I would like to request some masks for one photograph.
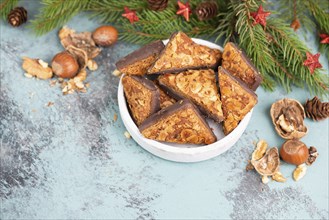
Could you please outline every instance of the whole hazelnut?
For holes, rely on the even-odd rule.
[[[78,72],[79,68],[79,65],[77,61],[73,55],[66,51],[62,52],[61,52],[55,55],[52,61],[52,67],[53,71],[58,77],[65,78],[71,78],[75,76]]]
[[[283,160],[288,163],[294,164],[298,166],[299,165],[304,163],[308,160],[309,156],[309,151],[306,145],[302,142],[298,140],[294,139],[290,140],[287,140],[282,146],[280,150],[280,155],[282,159]]]
[[[92,37],[95,42],[98,46],[102,46],[107,47],[113,44],[117,41],[118,37],[118,32],[116,28],[112,26],[100,26],[93,32]]]

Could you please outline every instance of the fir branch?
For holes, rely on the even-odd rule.
[[[213,30],[216,26],[215,18],[208,21],[199,21],[195,15],[192,15],[189,22],[185,21],[185,20],[182,16],[176,15],[177,7],[177,3],[175,0],[171,0],[168,4],[167,8],[162,11],[156,11],[145,9],[141,11],[137,11],[137,14],[140,20],[132,25],[125,19],[120,19],[118,23],[123,24],[118,27],[122,30],[120,36],[120,40],[128,41],[133,43],[144,44],[159,39],[165,39],[169,37],[173,32],[179,31],[183,31],[190,36],[194,37],[201,36],[210,36]],[[196,5],[203,0],[198,0],[191,3],[192,8],[197,6]]]
[[[19,0],[1,0],[0,7],[1,18],[4,20],[6,20],[8,15],[12,9],[16,6],[17,6]]]
[[[327,60],[329,60],[329,44],[322,44],[320,43],[319,47],[319,51],[324,55],[326,56]]]
[[[89,3],[89,0],[70,1],[64,0],[42,0],[42,5],[44,5],[40,8],[40,12],[37,16],[36,19],[32,20],[30,25],[35,31],[37,35],[45,34],[46,33],[57,27],[62,26],[78,13],[83,10],[86,9]]]
[[[99,22],[106,23],[111,23],[115,22],[119,24],[118,19],[122,17],[122,13],[124,12],[124,7],[127,7],[132,10],[140,11],[147,8],[147,1],[137,0],[124,1],[110,0],[100,0],[96,1],[91,1],[87,8],[87,10],[91,12],[92,14],[91,16],[101,21]]]
[[[307,9],[309,6],[309,2],[315,0],[306,0],[308,1],[300,0],[278,0],[278,6],[279,4],[278,9],[277,9],[280,13],[276,16],[281,19],[288,24],[290,24],[296,19],[298,19],[301,24],[301,28],[311,32],[313,32],[316,25],[312,18],[312,16],[311,12]]]
[[[314,18],[320,29],[321,30],[327,33],[329,33],[329,12],[328,14],[329,6],[329,2],[327,1],[320,1],[311,0],[307,1],[308,5],[307,3],[308,8],[311,12],[313,14]],[[325,11],[326,10],[328,11]]]
[[[262,85],[265,89],[274,90],[276,82],[284,87],[287,92],[291,91],[291,86],[307,87],[310,93],[319,95],[320,96],[329,94],[328,90],[329,86],[328,80],[325,80],[326,76],[317,69],[312,76],[307,67],[302,65],[306,57],[306,52],[308,49],[305,45],[285,22],[278,18],[272,17],[267,20],[266,30],[260,25],[253,26],[250,16],[250,12],[258,10],[258,2],[255,0],[247,0],[242,2],[236,1],[232,1],[228,7],[230,11],[226,13],[227,16],[220,16],[219,24],[215,32],[225,31],[225,41],[234,40],[240,47],[244,49],[246,53],[252,60],[263,76],[263,81]],[[224,36],[220,32],[217,37]],[[230,21],[234,21],[234,25],[230,24]]]
[[[282,20],[278,19],[268,19],[267,31],[275,40],[276,38],[276,43],[270,45],[273,56],[277,58],[278,60],[282,60],[281,64],[292,76],[291,78],[287,75],[281,79],[287,82],[291,81],[295,85],[304,88],[305,84],[311,94],[316,94],[320,96],[328,95],[329,81],[325,80],[326,76],[320,73],[319,69],[315,70],[314,74],[310,74],[310,73],[307,67],[303,66],[303,63],[306,58],[306,52],[310,50],[306,46],[294,33],[289,26],[285,24]],[[290,89],[291,85],[290,83],[288,92]]]

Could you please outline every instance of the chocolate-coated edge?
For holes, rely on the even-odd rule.
[[[204,125],[208,130],[210,134],[214,137],[214,138],[216,142],[217,138],[210,127],[209,126],[207,122],[202,115],[198,109],[191,101],[187,99],[184,99],[179,101],[174,104],[163,109],[152,115],[142,122],[140,126],[139,125],[139,129],[141,133],[146,129],[151,126],[156,122],[168,117],[173,114],[179,111],[184,109],[188,109],[190,107],[193,109],[197,116]]]
[[[193,70],[210,69],[215,70],[219,65],[220,64],[220,60],[218,60],[215,65],[209,66],[204,66],[192,67],[176,68],[160,71],[153,73],[146,73],[149,75],[159,75],[169,73],[176,73],[183,72],[189,70]]]
[[[152,55],[158,55],[162,50],[165,47],[162,41],[160,40],[156,40],[158,41],[153,42],[142,47],[137,50],[134,51],[126,56],[122,58],[115,64],[116,66],[119,70],[138,61],[145,59]]]
[[[218,81],[219,87],[221,90],[220,85],[220,79],[219,74],[223,74],[222,73],[228,76],[234,81],[238,83],[244,90],[256,98],[257,103],[258,101],[258,97],[254,90],[250,89],[247,84],[237,77],[236,77],[233,75],[227,70],[220,66],[218,69]]]
[[[188,67],[180,68],[175,68],[156,72],[152,73],[149,73],[149,70],[153,68],[156,62],[164,53],[169,45],[169,43],[177,34],[181,33],[185,35],[189,38],[195,43],[192,39],[183,32],[179,31],[178,32],[174,32],[170,37],[167,44],[166,44],[164,48],[158,56],[158,58],[148,69],[147,74],[151,75],[156,74],[175,73],[176,73],[188,70],[194,70],[205,69],[209,68],[210,69],[214,69],[214,70],[219,66],[221,59],[217,59],[219,60],[213,65],[209,66]],[[212,49],[214,48],[209,48]],[[222,51],[221,52],[222,54]]]
[[[167,92],[170,96],[177,100],[184,99],[190,99],[187,97],[183,94],[182,93],[171,88],[167,85],[161,82],[160,83],[161,77],[159,80],[159,84],[161,88]],[[213,114],[205,108],[199,104],[191,100],[200,110],[203,114],[210,118],[211,118],[215,121],[219,123],[223,121],[224,119],[224,117],[219,118],[215,115]]]
[[[255,82],[251,85],[251,89],[255,91],[261,83],[263,79],[259,71],[258,70],[248,57],[245,52],[232,42],[228,42],[227,44],[229,44],[239,52],[239,51],[241,52],[241,56],[244,61],[253,69],[256,74],[255,77]],[[225,50],[225,47],[224,48]]]
[[[152,94],[150,110],[150,115],[154,114],[155,113],[160,110],[160,92],[159,90],[154,83],[154,82],[141,76],[130,75],[126,75],[123,77],[129,77],[141,84],[149,90],[150,90]],[[126,100],[128,103],[127,97]],[[128,106],[129,108],[129,105]],[[130,111],[130,108],[129,109]]]

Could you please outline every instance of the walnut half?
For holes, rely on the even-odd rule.
[[[258,173],[264,176],[271,176],[278,172],[279,171],[280,161],[278,149],[275,147],[268,149],[265,154],[261,159],[257,160],[251,160],[251,162],[254,167]]]
[[[51,68],[47,66],[49,65],[48,64],[40,59],[32,59],[27,57],[23,57],[23,61],[22,68],[30,75],[38,77],[36,78],[44,79],[48,79],[52,77],[53,76],[53,72]]]
[[[278,134],[285,139],[298,139],[306,135],[308,130],[304,123],[305,114],[303,106],[296,100],[292,99],[285,98],[278,101],[272,104],[270,112],[272,119],[272,121]]]

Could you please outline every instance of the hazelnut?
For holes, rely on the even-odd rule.
[[[58,76],[62,78],[71,78],[75,76],[78,72],[79,68],[79,65],[75,57],[68,52],[64,51],[57,54],[55,56],[52,61],[52,68],[54,73]]]
[[[118,32],[116,28],[112,26],[100,26],[93,32],[92,37],[95,42],[98,46],[102,46],[107,47],[113,44],[117,41],[118,37]]]
[[[309,156],[309,151],[306,145],[302,142],[298,140],[294,139],[290,140],[287,140],[282,146],[280,150],[280,155],[282,159],[283,160],[288,163],[294,164],[298,166],[299,165],[304,163],[308,160]]]

